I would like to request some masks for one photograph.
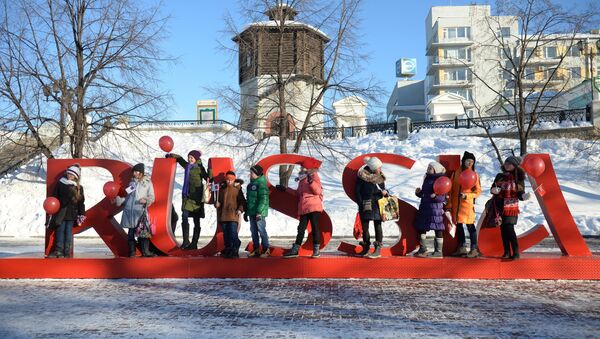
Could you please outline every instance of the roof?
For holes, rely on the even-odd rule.
[[[292,21],[286,20],[285,23],[285,27],[305,28],[309,30],[313,31],[323,38],[326,43],[332,40],[324,32],[308,24],[296,21]],[[239,36],[239,35],[251,28],[256,27],[279,27],[280,22],[276,20],[270,20],[266,21],[255,22],[245,26],[241,33],[236,35],[231,39],[236,42]]]

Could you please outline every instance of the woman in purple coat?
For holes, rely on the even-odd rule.
[[[444,176],[445,168],[440,163],[433,161],[428,166],[427,171],[421,188],[417,188],[415,193],[421,200],[416,217],[415,227],[419,236],[418,240],[420,247],[414,256],[421,257],[428,257],[426,243],[426,232],[433,229],[435,232],[434,251],[432,257],[442,258],[443,234],[445,227],[443,220],[444,216],[444,206],[446,199],[446,195],[436,195],[433,189],[434,183],[439,177]]]

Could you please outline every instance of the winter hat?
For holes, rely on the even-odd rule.
[[[145,167],[143,163],[139,163],[135,165],[134,165],[132,169],[133,171],[137,171],[143,174],[144,174]]]
[[[232,180],[232,181],[236,179],[236,175],[235,172],[231,171],[227,171],[226,174],[226,180]]]
[[[262,176],[263,174],[263,168],[259,165],[255,165],[250,168],[250,171],[254,173],[258,176]]]
[[[438,162],[434,161],[428,164],[428,166],[430,166],[434,169],[434,173],[437,174],[442,174],[446,172],[446,170],[444,166]]]
[[[511,164],[516,167],[520,167],[520,165],[522,161],[521,157],[517,156],[508,156],[510,157],[506,158],[505,162],[507,162]]]
[[[80,177],[81,170],[79,164],[75,164],[71,166],[66,170],[66,174],[71,174],[75,176],[78,180]]]
[[[476,159],[474,154],[467,151],[465,151],[462,157],[461,164],[464,165],[465,161],[466,160],[470,159],[473,160],[473,170],[475,167]]]
[[[193,150],[188,153],[188,156],[190,156],[190,155],[196,159],[196,161],[200,160],[201,156],[202,153],[200,151],[196,150]]]
[[[312,158],[307,158],[309,159],[306,159],[301,163],[302,167],[306,168],[307,169],[315,169],[319,168],[322,162],[316,159]]]
[[[382,161],[376,157],[365,157],[364,160],[365,164],[372,170],[376,170],[382,167]]]

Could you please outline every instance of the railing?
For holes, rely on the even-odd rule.
[[[423,129],[452,128],[457,129],[461,128],[484,127],[488,128],[493,127],[504,127],[516,125],[516,120],[515,115],[504,115],[500,116],[481,117],[466,119],[459,119],[458,117],[452,120],[417,122],[411,123],[411,132]],[[565,121],[578,122],[582,122],[591,121],[591,115],[589,111],[585,109],[570,109],[572,110],[551,111],[538,113],[537,116],[536,124],[547,122],[561,123]],[[525,124],[529,123],[532,115],[525,115]]]
[[[328,127],[321,129],[316,129],[306,130],[304,133],[306,139],[320,140],[327,139],[342,139],[350,137],[361,137],[371,133],[380,132],[384,134],[395,134],[397,133],[395,121],[390,123],[371,124],[360,126],[338,127]],[[289,132],[289,139],[296,139],[300,130],[296,131]]]
[[[155,125],[166,126],[190,126],[211,125],[215,125],[220,126],[225,125],[229,125],[233,127],[237,127],[236,125],[224,120],[179,120],[159,121],[149,120],[147,121],[132,121],[127,123],[131,126],[136,126],[134,127],[141,126]]]

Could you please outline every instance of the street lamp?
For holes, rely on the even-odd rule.
[[[596,48],[595,51],[592,44],[590,42],[588,37],[584,40],[579,40],[577,44],[579,51],[585,56],[589,57],[589,61],[587,60],[589,64],[589,75],[591,87],[592,102],[594,99],[594,85],[593,62],[594,58],[600,50],[600,40],[596,40],[595,44]]]

